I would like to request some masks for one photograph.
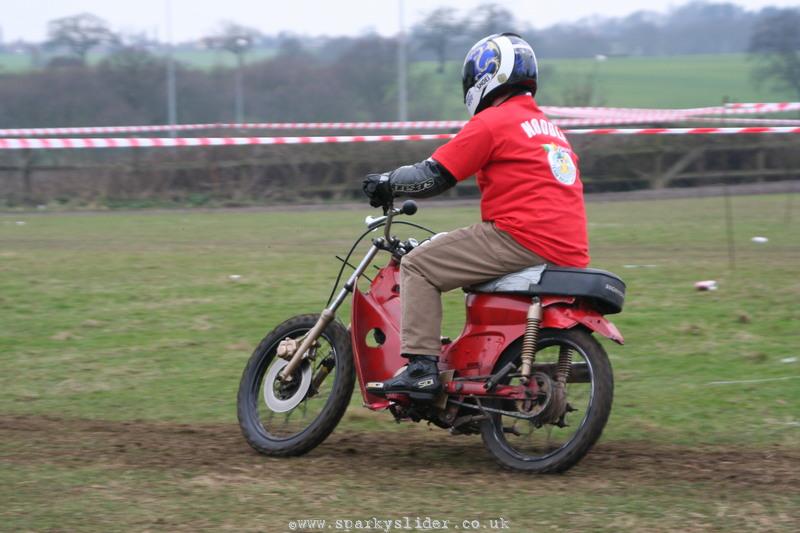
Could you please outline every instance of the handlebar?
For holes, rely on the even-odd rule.
[[[387,242],[390,237],[389,233],[391,225],[391,221],[394,216],[401,214],[411,216],[417,212],[418,208],[417,204],[412,200],[406,200],[400,208],[395,208],[391,205],[387,206],[385,215],[380,217],[367,216],[365,219],[365,223],[370,231],[378,227],[385,222],[386,223],[385,230]]]

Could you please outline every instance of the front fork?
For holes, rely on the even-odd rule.
[[[295,347],[295,342],[291,339],[287,339],[281,342],[278,348],[278,355],[289,360],[287,364],[277,376],[283,382],[290,382],[294,372],[319,337],[336,316],[336,312],[347,297],[354,289],[359,278],[368,267],[380,249],[383,239],[377,239],[373,244],[332,303],[322,311],[318,320],[312,328],[302,339],[299,345]]]

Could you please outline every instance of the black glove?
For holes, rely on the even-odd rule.
[[[391,203],[393,199],[393,193],[388,174],[370,174],[363,180],[362,189],[365,194],[370,200],[371,207],[382,207]]]

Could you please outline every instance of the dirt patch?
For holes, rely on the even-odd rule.
[[[235,424],[213,424],[193,425],[150,422],[116,422],[97,420],[64,419],[35,416],[0,416],[0,457],[5,462],[26,464],[49,463],[78,466],[101,464],[112,466],[193,472],[215,478],[240,477],[264,468],[275,474],[357,477],[403,469],[405,477],[423,476],[427,478],[451,475],[455,469],[467,478],[484,479],[488,476],[517,476],[498,468],[484,451],[479,437],[451,437],[442,431],[414,425],[403,432],[355,432],[342,428],[314,451],[301,458],[278,459],[261,456],[248,448]],[[665,481],[707,482],[753,488],[769,486],[771,490],[800,491],[800,450],[772,447],[756,450],[678,447],[638,442],[610,442],[598,445],[569,475],[570,482],[603,483],[629,482],[633,479],[656,484]]]

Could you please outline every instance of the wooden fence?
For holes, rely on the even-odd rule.
[[[288,145],[233,147],[8,151],[0,154],[0,205],[10,206],[55,203],[108,203],[146,200],[233,205],[354,199],[360,197],[360,180],[368,172],[384,171],[428,157],[440,142],[397,142],[369,144]],[[581,159],[582,178],[588,192],[597,192],[796,179],[800,178],[800,143],[796,135],[738,135],[728,136],[641,137],[618,136],[574,137],[573,144]],[[468,180],[446,194],[459,197],[475,196],[478,192],[474,180]]]

